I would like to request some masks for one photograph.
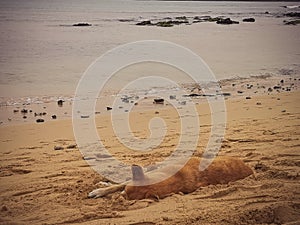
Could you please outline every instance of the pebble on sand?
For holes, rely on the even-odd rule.
[[[54,146],[54,150],[63,150],[64,148],[65,147],[59,146]]]
[[[71,144],[67,146],[67,149],[74,149],[78,146],[75,144]]]
[[[58,100],[57,103],[59,107],[62,107],[63,106],[63,102],[65,101],[61,100]]]
[[[36,122],[39,123],[43,123],[44,121],[44,119],[37,119]]]

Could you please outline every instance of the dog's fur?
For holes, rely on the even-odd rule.
[[[182,193],[186,194],[194,191],[201,187],[218,184],[224,184],[241,179],[253,174],[253,171],[241,160],[235,158],[223,157],[217,157],[205,170],[201,171],[199,170],[200,158],[192,157],[186,164],[186,165],[173,175],[162,181],[156,182],[160,177],[167,175],[170,171],[180,165],[174,165],[164,169],[164,170],[157,172],[155,171],[148,174],[144,174],[142,167],[133,164],[132,168],[133,178],[131,182],[122,184],[114,185],[110,187],[97,189],[93,191],[89,194],[89,197],[100,197],[118,191],[125,190],[125,196],[129,199],[143,199],[148,198],[157,200],[168,196],[175,193]]]

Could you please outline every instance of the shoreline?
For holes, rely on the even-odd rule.
[[[40,118],[46,121],[71,119],[72,113],[73,97],[70,96],[50,97],[43,96],[43,98],[34,98],[24,97],[1,104],[0,109],[0,127],[16,124],[29,124],[36,123],[36,120]],[[300,75],[296,74],[293,75],[263,75],[244,77],[235,77],[223,79],[218,82],[221,88],[222,93],[217,93],[215,92],[213,96],[207,98],[217,98],[217,94],[224,94],[224,99],[230,99],[252,97],[267,94],[273,94],[273,87],[281,87],[274,92],[283,92],[288,90],[281,90],[288,87],[290,91],[297,91],[300,87]],[[116,90],[109,90],[105,95],[101,95],[97,100],[95,112],[96,116],[102,114],[110,114],[111,112],[107,111],[106,107],[111,107],[114,99],[123,98],[123,96],[118,95]],[[156,108],[165,107],[170,103],[174,104],[177,100],[177,108],[180,102],[185,102],[189,103],[192,99],[193,103],[199,104],[206,101],[206,97],[197,96],[192,98],[187,97],[177,96],[176,101],[167,102],[165,105],[153,107]],[[169,91],[171,95],[176,95],[176,91],[169,87],[166,88],[162,88],[140,91],[142,90],[136,91],[133,90],[128,93],[128,98],[138,97],[138,93],[146,92],[155,90],[157,93]],[[153,96],[149,95],[149,100],[144,104],[140,104],[132,109],[136,111],[152,110],[152,102],[155,95]],[[195,88],[193,84],[185,84],[181,86],[189,93],[194,94],[200,94],[203,93],[193,91]],[[144,99],[139,99],[137,100],[132,100],[126,106],[136,104]],[[63,100],[64,102],[62,106],[57,105],[57,100]],[[213,90],[209,90],[209,86],[200,88],[213,93]],[[27,110],[27,113],[22,113],[23,108]],[[286,83],[279,83],[283,80]],[[127,113],[124,108],[123,113]],[[51,118],[55,114],[55,119]],[[26,115],[26,119],[21,118]],[[271,87],[272,91],[267,90]],[[168,98],[164,100],[170,101]]]

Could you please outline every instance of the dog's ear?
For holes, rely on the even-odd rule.
[[[140,166],[136,165],[132,165],[131,169],[132,171],[132,177],[133,181],[139,181],[144,180],[144,175],[143,168]]]

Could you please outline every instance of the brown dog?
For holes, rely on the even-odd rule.
[[[125,195],[129,199],[143,199],[148,198],[157,200],[168,196],[175,193],[182,193],[186,194],[194,191],[201,187],[218,184],[224,184],[241,179],[242,179],[254,173],[242,160],[226,157],[217,157],[205,170],[201,171],[199,170],[200,158],[192,157],[177,173],[162,181],[156,182],[158,179],[169,174],[171,170],[179,166],[174,165],[157,172],[155,171],[148,174],[144,174],[142,167],[135,165],[132,166],[133,180],[126,184],[121,184],[115,185],[105,188],[100,188],[93,191],[89,194],[89,197],[101,197],[114,192],[122,190],[125,190]]]

